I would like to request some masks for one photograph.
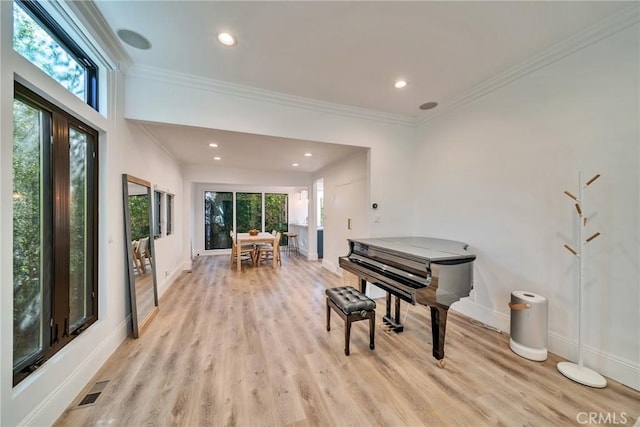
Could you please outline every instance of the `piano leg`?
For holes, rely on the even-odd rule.
[[[400,299],[395,296],[395,315],[392,317],[391,309],[392,305],[392,297],[391,293],[387,292],[386,301],[386,314],[383,318],[383,322],[391,328],[394,332],[399,333],[404,330],[404,326],[400,321]]]
[[[431,312],[432,333],[433,351],[433,357],[437,359],[440,363],[440,367],[444,367],[444,346],[445,340],[446,324],[448,309],[438,307],[430,306]]]
[[[386,314],[382,320],[386,323],[392,323],[391,305],[392,297],[390,293],[387,293],[386,298]]]
[[[391,328],[394,332],[398,333],[404,331],[404,325],[400,322],[401,302],[400,298],[395,297],[395,315],[392,316],[391,308],[392,306],[392,294],[387,291],[386,300],[386,314],[383,318],[383,322]],[[360,278],[360,292],[364,295],[366,295],[367,282],[364,278]]]

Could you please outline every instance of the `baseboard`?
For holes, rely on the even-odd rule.
[[[583,364],[607,377],[634,389],[640,391],[640,363],[628,361],[593,348],[583,347]],[[452,306],[451,309],[500,331],[508,335],[510,328],[510,316],[495,311],[470,300],[470,298],[464,298]],[[548,335],[548,348],[549,352],[573,362],[577,362],[578,358],[577,344],[551,331]]]
[[[469,298],[463,298],[451,306],[451,310],[456,311],[464,315],[498,330],[499,331],[508,335],[510,328],[510,317],[479,304]]]
[[[338,265],[330,261],[326,258],[322,258],[322,267],[326,269],[335,274],[341,275],[340,270],[341,272],[341,270]]]
[[[191,271],[191,261],[187,261],[182,264],[178,265],[169,275],[165,277],[163,281],[158,283],[158,298],[160,299],[162,295],[166,292],[180,274],[184,271]],[[188,265],[189,268],[184,268]]]
[[[640,365],[637,361],[635,362],[624,360],[618,357],[584,345],[583,350],[583,360],[584,366],[588,367],[605,376],[621,383],[636,390],[640,391]],[[578,352],[577,343],[569,340],[554,333],[549,333],[548,338],[549,350],[553,353],[575,363],[578,363]]]
[[[105,339],[101,339],[99,345],[95,346],[89,354],[65,380],[57,385],[23,420],[19,422],[17,426],[28,426],[53,425],[91,379],[106,362],[128,335],[128,330],[131,319],[128,315]]]

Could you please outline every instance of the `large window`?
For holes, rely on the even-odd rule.
[[[265,231],[269,232],[273,230],[276,230],[282,233],[288,230],[288,195],[279,193],[265,193]],[[286,236],[283,233],[281,240],[281,244],[285,245],[288,244]]]
[[[98,106],[98,69],[96,65],[45,11],[39,3],[31,0],[16,0],[13,4],[13,49],[50,76],[72,93],[97,110]]]
[[[97,319],[97,132],[16,83],[13,107],[13,283],[14,289],[13,312],[13,354],[14,384],[20,381]]]
[[[204,195],[205,245],[205,250],[222,249],[228,249],[232,247],[232,242],[230,236],[233,226],[234,211],[233,206],[233,192],[225,192],[205,191]]]
[[[284,232],[288,230],[288,195],[283,193],[249,193],[241,192],[235,193],[235,206],[233,192],[204,191],[205,250],[224,249],[231,249],[230,232],[234,230],[234,223],[238,232],[247,232],[252,229],[270,232],[274,230]],[[283,237],[282,244],[286,244],[286,237]],[[264,230],[262,225],[264,217]]]
[[[236,193],[236,224],[237,232],[247,232],[252,229],[262,230],[262,193]]]

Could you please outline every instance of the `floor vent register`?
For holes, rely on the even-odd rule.
[[[99,397],[106,387],[109,381],[102,381],[96,383],[86,395],[85,395],[77,406],[80,408],[94,405],[97,401]]]

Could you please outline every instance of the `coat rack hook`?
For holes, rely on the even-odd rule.
[[[565,244],[564,247],[574,255],[579,256],[577,251],[567,244]]]
[[[587,241],[585,242],[589,242],[597,237],[602,233],[599,232],[597,232],[591,236],[585,240]]]
[[[571,198],[576,201],[578,201],[578,199],[575,195],[568,191],[564,191],[565,194]]]
[[[591,179],[587,181],[585,185],[588,186],[598,179],[601,175],[599,174],[595,174]]]

